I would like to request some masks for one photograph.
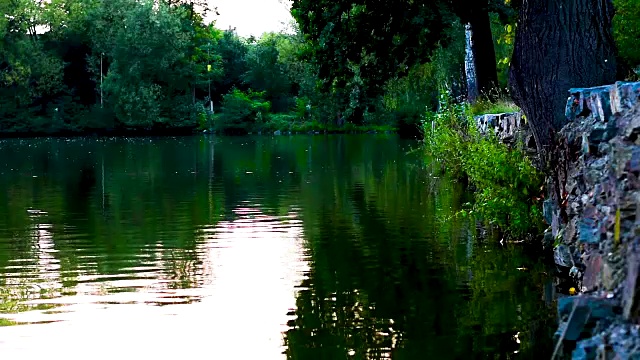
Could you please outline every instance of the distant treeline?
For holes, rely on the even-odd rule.
[[[419,7],[413,19],[389,18],[389,24],[367,23],[377,10],[372,7],[339,5],[338,14],[317,14],[308,2],[294,1],[293,15],[297,22],[287,32],[265,34],[259,38],[240,38],[233,29],[221,30],[203,20],[208,10],[203,0],[53,0],[49,1],[11,0],[0,4],[0,61],[0,134],[29,134],[145,131],[174,133],[204,129],[241,133],[272,130],[372,129],[417,128],[426,112],[438,108],[438,96],[443,87],[458,95],[464,94],[465,23],[469,14],[456,8],[445,11],[435,20],[430,16],[436,8]],[[496,6],[486,9],[494,51],[495,64],[493,85],[497,90],[506,87],[509,60],[512,52],[516,13],[507,5],[491,0]],[[388,52],[367,48],[372,39],[389,43]],[[632,41],[635,35],[631,32],[617,32],[621,43]],[[632,60],[639,56],[628,46],[623,54]],[[620,6],[633,15],[633,3]]]

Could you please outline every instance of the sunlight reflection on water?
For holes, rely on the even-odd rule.
[[[295,307],[296,291],[309,269],[303,248],[302,225],[295,212],[279,217],[265,215],[259,209],[245,206],[235,210],[238,219],[196,229],[198,257],[201,261],[189,270],[195,288],[171,288],[177,280],[167,277],[167,263],[162,261],[163,255],[157,253],[147,266],[129,268],[121,275],[100,275],[90,270],[76,274],[77,285],[61,293],[63,276],[53,248],[51,228],[42,224],[36,227],[34,237],[36,241],[37,263],[25,285],[51,289],[50,299],[43,296],[21,303],[31,310],[3,317],[26,325],[0,328],[0,353],[9,358],[20,356],[56,358],[58,354],[66,359],[106,359],[139,357],[144,359],[195,358],[248,359],[284,358],[283,333],[287,330],[288,312]],[[4,268],[6,279],[12,278],[11,269]],[[157,247],[150,252],[167,251]],[[138,344],[155,344],[141,348]]]

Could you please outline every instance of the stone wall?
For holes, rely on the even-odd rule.
[[[499,140],[508,145],[514,146],[519,144],[529,151],[535,151],[536,147],[534,138],[529,128],[526,118],[522,112],[516,112],[512,113],[488,114],[473,117],[475,118],[476,126],[480,133],[484,135],[494,133]]]
[[[548,182],[559,180],[561,193],[559,201],[546,200],[544,206],[545,219],[551,226],[545,237],[546,242],[554,247],[554,258],[559,271],[564,272],[575,280],[575,295],[561,297],[558,301],[558,314],[560,318],[560,327],[556,335],[565,347],[576,344],[572,358],[587,359],[640,358],[640,212],[640,83],[619,82],[613,85],[591,88],[571,89],[566,109],[566,115],[569,122],[560,132],[560,157],[564,159]]]

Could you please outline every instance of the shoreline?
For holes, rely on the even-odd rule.
[[[617,358],[635,358],[640,356],[640,239],[638,231],[640,227],[640,142],[638,138],[640,131],[640,83],[618,82],[607,86],[571,89],[566,109],[566,117],[569,122],[559,133],[558,156],[564,159],[565,164],[556,166],[547,178],[546,190],[552,196],[554,183],[559,184],[560,199],[549,195],[544,204],[544,216],[550,226],[545,235],[545,246],[553,247],[554,263],[576,282],[576,292],[568,296],[560,296],[557,303],[559,327],[554,339],[557,344],[556,354],[562,351],[574,359]]]
[[[328,135],[383,134],[392,134],[401,135],[397,129],[393,128],[385,130],[374,129],[373,127],[364,127],[361,129],[347,129],[341,130],[337,129],[325,130],[297,131],[286,131],[282,130],[270,131],[262,131],[242,133],[227,133],[222,131],[202,130],[198,130],[193,128],[183,129],[157,130],[118,130],[78,131],[37,132],[0,132],[0,140],[19,139],[65,138],[114,138],[137,137],[156,137],[161,138],[206,135],[229,136],[282,136],[305,135]]]
[[[567,292],[555,291],[558,327],[553,339],[556,346],[554,357],[566,356],[575,359],[635,358],[640,356],[640,82],[616,82],[615,84],[590,88],[570,89],[565,114],[568,122],[559,133],[559,147],[557,155],[565,161],[545,175],[545,192],[548,196],[543,205],[543,216],[548,227],[543,236],[539,234],[546,255],[550,255],[560,277],[570,285]],[[535,157],[537,153],[528,125],[520,113],[485,114],[474,117],[477,128],[484,134],[494,131],[501,142],[512,146],[519,142],[527,153]],[[553,193],[554,183],[558,183],[562,194],[559,200]]]

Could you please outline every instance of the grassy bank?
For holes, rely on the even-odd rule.
[[[270,114],[264,117],[258,116],[253,117],[248,121],[246,118],[241,121],[229,121],[228,114],[223,113],[213,115],[208,122],[198,129],[201,131],[205,130],[221,134],[241,135],[244,134],[270,134],[278,131],[283,134],[288,133],[294,134],[315,133],[349,134],[354,133],[396,133],[397,127],[390,125],[382,125],[372,124],[358,125],[349,123],[339,126],[329,122],[323,122],[315,120],[304,120],[294,114]]]
[[[441,98],[441,110],[436,113],[427,113],[424,123],[425,145],[429,160],[439,165],[438,171],[446,172],[454,178],[467,179],[474,192],[474,201],[468,204],[458,215],[463,216],[476,216],[488,224],[496,226],[503,231],[506,238],[521,238],[531,233],[537,234],[542,232],[541,190],[543,183],[543,176],[533,165],[531,161],[518,147],[510,148],[491,134],[483,135],[478,132],[473,116],[480,106],[476,105],[476,110],[469,104],[457,104],[444,94]],[[518,109],[510,105],[485,103],[483,106],[487,113],[512,112]]]
[[[249,126],[226,128],[222,126],[216,126],[216,121],[220,117],[216,114],[206,126],[175,128],[153,128],[141,129],[137,128],[103,129],[87,129],[72,131],[68,130],[50,131],[22,131],[0,132],[0,137],[5,139],[20,138],[63,137],[80,137],[84,136],[107,137],[181,136],[199,134],[206,131],[221,134],[234,135],[257,134],[271,134],[278,130],[283,134],[299,134],[318,133],[341,134],[388,133],[397,133],[397,127],[389,125],[358,125],[347,123],[343,126],[337,126],[316,121],[281,121],[288,115],[281,115],[274,121],[269,121],[262,123],[255,123]]]

